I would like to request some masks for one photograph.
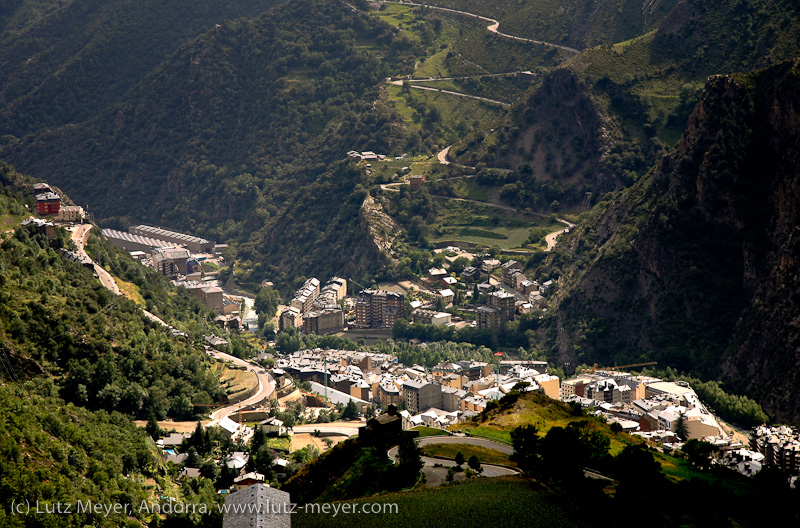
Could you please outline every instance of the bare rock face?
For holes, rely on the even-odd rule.
[[[386,260],[393,264],[397,262],[393,255],[392,246],[395,239],[402,230],[401,226],[383,210],[383,206],[370,195],[366,195],[359,211],[359,217],[361,225],[368,233],[370,240],[381,256]]]
[[[686,372],[727,380],[729,387],[754,396],[773,417],[800,422],[800,402],[792,396],[800,376],[800,168],[800,68],[796,60],[752,74],[711,77],[676,150],[662,160],[656,171],[623,193],[615,203],[600,208],[596,221],[574,231],[561,247],[578,246],[575,259],[551,256],[551,264],[563,266],[562,288],[558,296],[560,314],[572,343],[567,360],[587,363],[636,360],[646,357]]]

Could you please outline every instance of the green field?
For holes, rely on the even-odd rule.
[[[422,446],[423,453],[428,456],[454,460],[458,452],[462,453],[464,459],[468,461],[471,456],[476,455],[482,464],[486,464],[516,467],[516,464],[510,460],[509,456],[496,450],[480,446],[465,444],[431,444]]]
[[[559,527],[585,526],[585,522],[569,506],[563,503],[554,495],[534,482],[520,477],[502,477],[489,479],[476,479],[431,490],[402,493],[394,493],[339,503],[364,504],[362,503],[396,505],[396,513],[379,513],[367,515],[330,514],[314,513],[300,509],[292,518],[292,527],[297,528],[333,528],[357,526],[361,528],[381,527],[414,528],[420,527],[455,528],[482,528],[496,524],[499,518],[504,526],[534,527],[538,526]]]
[[[449,436],[449,432],[441,429],[433,428],[425,426],[418,426],[410,429],[419,433],[418,437],[422,438],[432,436]]]
[[[478,230],[473,231],[469,230],[466,231],[462,228],[444,228],[444,232],[431,237],[431,241],[435,242],[442,241],[463,241],[488,246],[497,246],[503,249],[508,249],[517,248],[523,246],[529,235],[529,229],[525,228],[507,228],[499,227],[486,232],[503,236],[488,236],[479,234]]]
[[[494,122],[502,117],[504,108],[494,104],[486,103],[477,100],[439,93],[411,89],[408,93],[404,92],[402,86],[390,85],[386,87],[387,105],[396,109],[403,118],[406,125],[418,131],[423,131],[424,123],[420,112],[427,108],[435,107],[438,113],[438,117],[435,122],[435,126],[439,128],[445,144],[451,143],[461,138],[475,123],[479,123],[482,128],[490,128]]]
[[[452,184],[454,192],[457,197],[485,202],[489,200],[490,191],[493,189],[492,187],[478,184],[473,178],[464,178],[457,180],[452,180],[450,183]]]
[[[514,213],[501,209],[495,208],[488,204],[478,204],[444,198],[438,198],[441,205],[439,216],[431,230],[430,241],[435,242],[448,241],[473,243],[485,247],[497,246],[502,249],[523,248],[534,230],[538,233],[546,231],[556,231],[563,228],[560,224],[551,222],[549,218],[533,217]],[[473,182],[464,183],[469,180],[457,180],[463,190],[471,188],[474,195],[484,191],[488,196],[488,188],[483,189]]]
[[[445,65],[445,59],[450,49],[446,48],[427,58],[417,70],[412,77],[417,79],[443,77],[449,76],[449,73]]]
[[[456,429],[464,432],[468,431],[472,436],[489,438],[510,445],[512,441],[511,440],[510,430],[502,429],[494,427],[480,426],[476,427],[467,423],[468,425],[464,427],[459,427]]]
[[[417,40],[421,39],[417,18],[412,11],[412,7],[398,4],[387,3],[383,5],[381,10],[377,12],[377,16],[383,21],[401,29],[411,38]]]

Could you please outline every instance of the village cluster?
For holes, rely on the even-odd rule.
[[[800,469],[800,437],[792,428],[762,426],[753,430],[748,446],[726,432],[688,384],[611,370],[594,370],[563,381],[547,372],[546,362],[501,360],[491,363],[476,361],[443,362],[429,369],[417,365],[403,366],[392,354],[316,349],[296,352],[277,359],[272,372],[278,389],[294,389],[294,384],[308,382],[316,396],[305,394],[324,406],[354,404],[362,415],[371,407],[385,410],[392,406],[399,407],[403,430],[421,426],[444,428],[470,419],[513,390],[536,391],[599,415],[622,430],[660,444],[665,451],[679,449],[685,440],[697,439],[711,443],[720,453],[715,462],[752,476],[764,465],[775,465],[796,474]],[[551,280],[540,284],[524,275],[521,264],[511,259],[503,263],[487,255],[475,255],[452,247],[444,248],[446,266],[463,256],[472,263],[457,274],[432,267],[413,289],[415,300],[409,302],[412,321],[433,325],[459,325],[451,313],[437,310],[452,307],[457,291],[473,297],[474,327],[497,329],[520,314],[547,309],[546,298],[556,284]],[[119,248],[196,294],[228,327],[239,328],[242,299],[225,294],[215,279],[223,246],[198,237],[141,224],[126,232],[104,229],[103,234]],[[390,329],[402,315],[407,298],[402,292],[364,288],[354,297],[347,296],[347,280],[333,276],[323,286],[317,278],[308,279],[278,316],[279,329],[295,328],[306,334],[332,334],[348,329]],[[43,182],[34,187],[38,213],[56,222],[83,222],[85,215],[83,208],[61,204],[59,195]],[[228,418],[212,423],[228,433],[233,441],[247,441],[253,431]],[[259,422],[259,427],[275,435],[289,432],[281,421],[272,416]],[[187,435],[172,435],[162,440],[163,447],[179,464],[181,455],[169,451]],[[56,226],[48,220],[30,219],[26,221],[54,238]],[[244,467],[247,453],[234,453],[226,463],[231,467]],[[242,475],[236,481],[244,487],[259,476]],[[210,346],[225,345],[225,340],[211,336]],[[474,304],[476,294],[486,301],[482,306]],[[288,463],[279,457],[276,464]]]
[[[476,361],[443,362],[427,370],[419,365],[407,366],[400,364],[394,356],[367,352],[316,349],[299,351],[276,361],[276,375],[289,375],[300,382],[310,381],[313,392],[325,396],[333,403],[354,402],[362,414],[371,404],[386,410],[391,404],[400,407],[404,430],[420,426],[444,428],[470,419],[513,390],[538,391],[552,398],[581,407],[587,412],[604,417],[608,423],[617,423],[620,430],[642,437],[661,446],[664,451],[679,450],[684,441],[694,439],[710,442],[720,454],[715,461],[749,475],[760,470],[762,463],[774,464],[794,472],[800,469],[800,440],[790,428],[756,428],[753,433],[751,444],[747,445],[730,434],[700,400],[694,390],[685,382],[669,382],[657,378],[610,370],[591,371],[563,381],[547,372],[547,362],[502,360],[491,363]]]
[[[529,313],[536,309],[546,309],[545,297],[554,285],[552,279],[541,285],[536,281],[529,280],[521,270],[522,264],[511,259],[501,265],[500,260],[467,254],[475,261],[481,260],[478,266],[467,266],[457,278],[442,268],[431,268],[419,284],[412,284],[415,299],[409,302],[413,322],[435,325],[465,326],[469,323],[436,308],[446,309],[452,307],[458,290],[464,291],[465,296],[472,297],[476,291],[484,296],[486,304],[464,310],[474,312],[475,318],[471,324],[479,328],[498,329],[505,323],[514,320],[517,314]],[[347,280],[333,276],[324,286],[317,278],[309,278],[295,293],[288,305],[279,314],[279,331],[294,327],[305,334],[332,334],[348,329],[390,329],[401,316],[406,298],[405,293],[379,289],[363,289],[354,297],[347,297]],[[465,255],[457,248],[447,248],[448,252],[458,255]],[[451,262],[459,256],[446,256]],[[474,286],[473,291],[467,291],[469,283]],[[491,276],[494,271],[500,280]]]

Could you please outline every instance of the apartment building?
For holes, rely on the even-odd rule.
[[[171,247],[173,248],[154,248],[152,252],[153,265],[157,271],[163,275],[174,278],[178,275],[187,275],[187,262],[190,255],[188,250],[184,248]]]
[[[516,299],[513,294],[503,291],[496,291],[487,294],[487,306],[496,310],[497,310],[500,321],[501,324],[515,319]]]
[[[440,384],[423,381],[406,381],[403,385],[403,397],[406,408],[412,415],[416,415],[430,408],[442,409],[442,388]]]
[[[614,379],[601,379],[590,382],[584,389],[585,397],[594,400],[609,403],[618,403],[631,404],[631,388],[626,385],[619,385]]]
[[[306,280],[302,287],[295,292],[295,296],[290,302],[290,306],[295,308],[302,312],[310,311],[314,302],[320,294],[320,281],[313,277],[307,280]]]
[[[512,282],[512,278],[516,272],[520,272],[522,269],[522,264],[514,260],[510,260],[505,263],[501,265],[502,277],[502,282],[508,286],[513,287]]]
[[[52,192],[44,192],[46,193],[39,194],[35,196],[37,207],[37,211],[39,215],[58,215],[61,205],[61,200],[60,195]]]
[[[345,325],[345,320],[344,313],[339,307],[334,308],[329,308],[319,311],[309,311],[302,315],[302,330],[304,334],[311,334],[324,335],[338,332],[344,329]]]
[[[412,312],[412,320],[419,323],[435,325],[445,325],[451,323],[451,314],[443,312],[438,312],[421,309],[417,309]]]
[[[355,326],[359,328],[390,328],[401,314],[404,301],[404,296],[398,293],[380,290],[362,290],[357,301],[355,306],[356,318]]]

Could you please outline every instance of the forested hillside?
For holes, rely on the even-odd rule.
[[[7,381],[37,376],[54,376],[58,388],[65,399],[92,409],[119,411],[141,419],[153,414],[159,418],[193,419],[199,415],[192,404],[217,402],[226,394],[219,382],[206,368],[207,359],[200,346],[203,336],[219,330],[210,326],[213,316],[196,298],[184,290],[175,288],[162,276],[135,263],[98,239],[89,240],[88,250],[134,290],[150,310],[189,334],[187,338],[177,338],[164,328],[148,320],[135,302],[124,297],[116,297],[103,287],[90,271],[61,257],[59,248],[75,248],[68,231],[61,229],[54,240],[50,240],[33,226],[19,226],[18,221],[29,214],[24,206],[30,199],[30,188],[18,174],[3,163],[0,167],[1,188],[0,215],[12,227],[16,218],[17,227],[4,235],[0,251],[0,344],[6,361],[2,375]],[[242,347],[236,338],[232,338],[235,346]]]
[[[107,528],[140,526],[151,519],[149,512],[139,510],[143,501],[158,500],[153,494],[154,485],[145,485],[146,478],[165,488],[167,481],[166,470],[154,442],[126,416],[116,412],[94,412],[63,402],[52,382],[39,379],[21,384],[0,386],[0,525],[5,527],[44,526],[72,527],[95,526]],[[133,518],[120,511],[103,512],[77,511],[79,500],[85,505],[92,503],[127,506]],[[71,514],[46,514],[46,507],[55,512],[58,501],[62,503],[62,512],[71,504]],[[24,509],[15,511],[11,507],[22,503]],[[32,508],[26,515],[24,507],[29,504]],[[40,505],[39,514],[35,511],[37,499]]]
[[[67,188],[78,203],[90,203],[97,216],[114,225],[143,220],[184,229],[220,240],[253,244],[247,255],[264,259],[264,240],[277,231],[282,236],[293,236],[298,244],[284,249],[288,255],[304,254],[317,243],[330,247],[325,230],[346,202],[347,220],[340,230],[354,231],[359,205],[358,174],[329,169],[329,164],[353,148],[389,153],[401,151],[405,138],[392,127],[393,110],[375,104],[379,82],[413,63],[410,54],[417,44],[399,36],[392,28],[344,3],[305,0],[285,4],[257,18],[226,22],[184,46],[152,72],[119,102],[83,124],[45,131],[8,146],[2,153],[22,170]],[[320,222],[296,221],[319,211]],[[347,233],[337,252],[347,246]]]
[[[61,249],[76,250],[69,231],[60,227],[50,239],[33,224],[21,225],[34,208],[31,181],[0,161],[0,353],[0,526],[140,526],[144,523],[170,526],[140,505],[155,503],[167,496],[213,503],[217,495],[210,481],[187,482],[181,489],[150,435],[133,424],[133,418],[191,420],[202,417],[204,408],[195,406],[221,400],[227,394],[203,349],[203,337],[214,332],[230,341],[230,352],[245,356],[255,351],[237,336],[228,334],[213,324],[214,315],[192,295],[171,285],[165,277],[145,268],[98,237],[91,238],[86,249],[111,272],[129,297],[112,295],[88,269],[62,256]],[[179,336],[144,316],[143,306],[186,333]],[[121,506],[110,512],[78,511],[78,501]],[[201,525],[209,519],[199,514],[185,518],[183,526]],[[58,502],[72,510],[53,510]],[[23,504],[23,509],[12,510],[12,504]]]
[[[770,414],[786,420],[798,421],[800,409],[791,394],[798,372],[798,285],[797,206],[800,189],[797,167],[800,160],[798,120],[800,69],[796,59],[755,74],[712,77],[676,150],[662,161],[656,170],[611,200],[601,202],[545,263],[543,270],[562,275],[557,310],[564,327],[561,336],[552,320],[549,337],[560,362],[609,364],[653,360],[707,378],[723,377],[731,388],[756,396]]]
[[[677,4],[678,0],[645,1],[637,0],[622,0],[615,2],[600,2],[589,0],[536,0],[520,1],[498,0],[431,0],[428,4],[466,11],[499,20],[501,31],[517,36],[537,39],[581,49],[628,40],[652,29]]]
[[[206,0],[186,2],[74,0],[18,33],[0,34],[0,66],[5,78],[0,88],[0,136],[21,137],[27,133],[72,123],[82,122],[97,115],[119,100],[154,68],[167,59],[183,44],[226,20],[259,14],[274,4],[276,0],[217,2]],[[28,0],[20,3],[16,10],[8,9],[10,19],[35,9],[36,2]]]
[[[707,77],[714,74],[754,70],[800,55],[800,12],[797,7],[781,0],[759,0],[754,2],[714,0],[688,0],[679,3],[648,33],[630,35],[627,40],[613,44],[609,40],[568,60],[564,66],[545,77],[542,85],[510,111],[503,125],[490,135],[472,135],[451,150],[459,160],[484,160],[488,165],[516,169],[515,177],[505,179],[516,186],[515,194],[539,197],[538,207],[546,206],[554,199],[573,205],[580,204],[586,192],[593,192],[595,202],[607,192],[627,187],[658,161],[683,133],[687,118]]]
[[[8,34],[16,33],[22,30],[41,19],[43,17],[63,6],[65,2],[57,0],[2,0],[0,3],[0,38],[4,38]]]

